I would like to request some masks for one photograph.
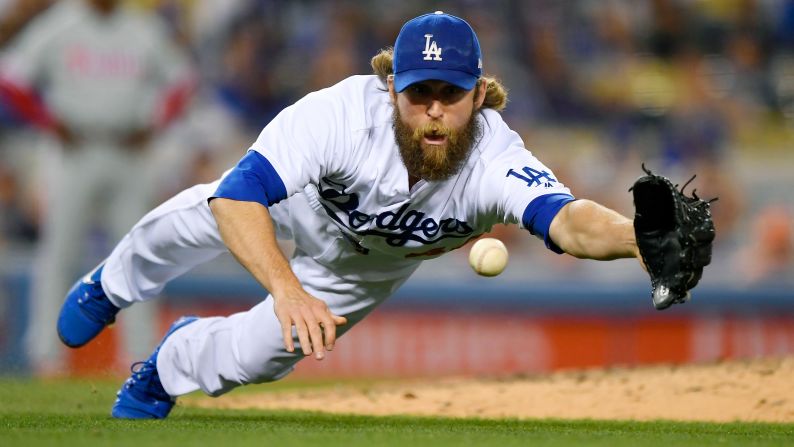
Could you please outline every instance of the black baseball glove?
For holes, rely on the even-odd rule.
[[[685,195],[684,189],[695,177],[691,179],[679,189],[665,177],[654,174],[643,165],[642,168],[646,175],[638,179],[632,187],[635,209],[634,227],[637,245],[651,279],[653,304],[657,310],[663,310],[674,304],[689,301],[690,291],[701,279],[703,268],[711,262],[712,242],[715,236],[715,229],[710,210],[710,205],[716,198],[707,201],[699,198],[693,189],[691,196]]]

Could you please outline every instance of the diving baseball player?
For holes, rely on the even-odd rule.
[[[576,200],[558,177],[525,148],[520,137],[505,124],[499,113],[508,98],[497,81],[482,76],[483,63],[476,33],[463,19],[437,11],[406,22],[392,50],[384,50],[371,61],[376,75],[351,77],[331,87],[310,94],[281,112],[263,131],[239,163],[216,182],[188,188],[149,213],[133,227],[102,264],[74,286],[62,308],[57,329],[63,342],[75,348],[93,339],[123,308],[155,298],[168,281],[228,250],[271,294],[251,310],[225,317],[179,319],[148,360],[133,365],[133,373],[120,390],[111,414],[119,418],[165,418],[179,395],[199,390],[216,397],[240,385],[278,380],[288,374],[299,360],[311,355],[320,360],[335,347],[336,340],[397,290],[424,260],[445,254],[486,232],[496,223],[516,223],[542,240],[549,249],[582,258],[611,259],[638,256],[632,221],[589,200]],[[293,238],[297,249],[290,261],[277,249],[276,238]]]

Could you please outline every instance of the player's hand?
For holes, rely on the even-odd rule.
[[[639,247],[635,244],[633,250],[635,258],[636,259],[637,259],[643,270],[647,272],[649,270],[648,269],[643,259],[639,250]]]
[[[55,136],[62,145],[65,150],[69,150],[73,148],[76,142],[76,138],[73,132],[62,122],[59,121],[54,123],[52,127],[52,131]]]
[[[294,352],[294,343],[292,335],[292,327],[295,326],[299,342],[304,355],[314,355],[317,360],[322,360],[325,356],[325,350],[332,351],[334,346],[336,337],[336,326],[348,323],[346,318],[332,314],[326,303],[310,295],[302,290],[286,294],[282,294],[275,299],[274,307],[276,315],[281,325],[285,349],[290,352]]]
[[[144,150],[153,136],[152,130],[148,128],[143,128],[131,132],[124,136],[122,142],[124,146],[133,151]]]

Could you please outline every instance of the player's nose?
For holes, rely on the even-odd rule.
[[[443,106],[440,100],[433,99],[429,104],[427,110],[427,114],[430,118],[437,119],[443,117]]]

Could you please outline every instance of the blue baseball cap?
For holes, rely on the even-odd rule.
[[[481,51],[477,36],[471,26],[461,18],[437,11],[411,19],[401,29],[394,46],[393,69],[395,91],[401,92],[411,84],[427,80],[441,80],[470,91],[482,74],[482,62]]]

